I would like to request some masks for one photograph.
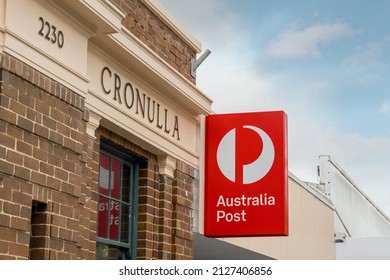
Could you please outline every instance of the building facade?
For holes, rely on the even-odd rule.
[[[15,0],[0,0],[0,95],[0,259],[191,259],[193,244],[194,186],[199,181],[200,127],[201,116],[211,113],[211,100],[195,86],[195,78],[191,76],[191,62],[201,50],[200,43],[175,22],[158,2],[146,0],[81,0],[77,1]]]
[[[389,220],[356,188],[340,188],[342,182],[352,182],[338,170],[330,182],[326,177],[329,172],[322,172],[320,184],[303,182],[290,173],[288,178],[289,236],[226,238],[205,238],[203,234],[204,212],[204,116],[212,113],[211,106],[212,100],[197,87],[191,65],[201,51],[201,44],[190,34],[155,0],[0,0],[0,259],[276,259],[337,259],[336,242],[340,241],[339,232],[349,239],[362,236],[362,229],[379,230],[379,236],[388,238]],[[357,220],[350,210],[357,208],[372,216]],[[360,203],[351,205],[344,202],[350,197],[357,198]],[[330,160],[323,160],[320,166],[332,167]],[[364,237],[374,234],[364,232]]]

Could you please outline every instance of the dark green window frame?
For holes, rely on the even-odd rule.
[[[97,259],[136,259],[137,222],[139,169],[139,162],[141,159],[122,147],[106,139],[102,138],[100,143],[99,166],[99,177],[97,238],[96,255]]]

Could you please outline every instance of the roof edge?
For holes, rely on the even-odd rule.
[[[298,177],[293,174],[294,173],[289,172],[288,175],[289,178],[294,181],[299,185],[305,189],[329,207],[333,209],[335,209],[334,205],[330,199],[329,197],[328,197],[316,188],[315,185],[319,185],[315,183],[312,183],[300,180]]]
[[[152,12],[166,24],[186,43],[197,53],[200,53],[202,49],[202,46],[199,40],[197,39],[184,28],[168,11],[160,2],[159,0],[141,0]]]

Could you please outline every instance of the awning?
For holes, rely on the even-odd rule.
[[[267,256],[235,245],[229,243],[215,238],[208,238],[201,234],[195,232],[193,243],[193,254],[194,260],[272,260],[273,258]]]

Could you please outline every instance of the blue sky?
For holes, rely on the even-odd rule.
[[[331,155],[375,203],[390,216],[390,26],[389,22],[390,2],[385,0],[338,1],[300,0],[293,1],[281,0],[270,1],[262,0],[255,1],[211,0],[207,1],[187,0],[160,0],[166,9],[194,36],[202,43],[203,50],[209,49],[213,52],[197,70],[197,86],[214,100],[213,109],[216,113],[256,111],[285,110],[289,119],[289,170],[301,179],[316,182],[316,169],[319,154]]]

